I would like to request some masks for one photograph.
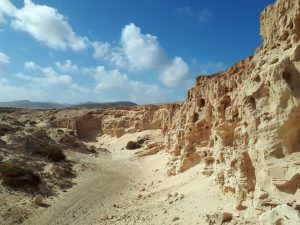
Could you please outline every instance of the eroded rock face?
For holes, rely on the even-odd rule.
[[[208,176],[214,176],[216,182],[224,192],[232,192],[236,194],[236,209],[244,209],[253,204],[252,196],[256,196],[258,192],[266,192],[268,196],[274,200],[290,202],[299,196],[300,180],[299,170],[300,150],[300,127],[299,123],[300,115],[300,32],[300,1],[281,0],[266,9],[261,16],[261,33],[264,39],[263,45],[257,49],[256,54],[252,57],[246,58],[226,71],[210,76],[201,76],[197,78],[196,85],[188,93],[188,99],[173,114],[173,119],[166,122],[167,131],[165,135],[166,149],[175,159],[170,165],[169,174],[176,174],[188,169],[199,162],[205,165],[203,173]],[[259,199],[253,202],[259,207],[261,203]]]

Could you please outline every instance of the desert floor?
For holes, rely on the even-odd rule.
[[[222,197],[218,188],[213,184],[213,180],[201,174],[202,166],[197,166],[177,176],[168,177],[166,173],[166,164],[168,160],[168,155],[162,152],[155,155],[138,158],[134,153],[138,150],[124,150],[127,142],[144,135],[150,136],[153,140],[161,138],[161,131],[148,131],[140,133],[127,134],[118,139],[105,136],[98,137],[95,141],[86,144],[107,148],[111,153],[104,152],[94,156],[71,152],[67,153],[69,158],[78,162],[76,169],[80,175],[76,178],[76,185],[66,192],[62,192],[57,198],[44,200],[50,206],[37,208],[33,216],[25,223],[29,225],[65,225],[69,224],[76,225],[105,224],[206,224],[206,213],[226,211],[233,208],[231,196]]]

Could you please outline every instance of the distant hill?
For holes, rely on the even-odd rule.
[[[116,107],[133,106],[137,106],[137,104],[132,102],[121,101],[119,102],[113,102],[99,103],[91,102],[83,103],[76,105],[69,106],[68,108],[107,108]]]
[[[49,102],[32,102],[28,100],[20,100],[20,101],[2,102],[0,102],[0,107],[6,107],[17,108],[34,109],[41,109],[62,108],[68,107],[70,105],[65,104],[61,104]]]
[[[71,105],[73,104],[62,104],[50,102],[32,102],[28,100],[19,100],[21,101],[1,102],[0,103],[0,107],[16,108],[35,109],[53,109],[74,108],[103,108],[118,107],[131,106],[135,106],[138,105],[132,102],[114,102],[100,103],[90,102],[77,104]]]

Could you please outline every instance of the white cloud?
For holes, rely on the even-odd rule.
[[[64,63],[58,62],[55,63],[56,67],[62,72],[66,73],[73,72],[78,72],[79,70],[78,66],[74,64],[73,64],[71,60],[66,60]]]
[[[110,49],[110,44],[107,42],[95,42],[93,43],[92,44],[92,45],[94,49],[93,58],[100,59],[101,59],[109,53]]]
[[[6,23],[7,22],[5,18],[4,17],[4,16],[1,12],[0,10],[0,25],[2,23]],[[0,29],[2,33],[2,31],[4,30]]]
[[[119,48],[114,48],[110,54],[109,56],[109,60],[112,65],[118,68],[129,69],[131,69],[127,67],[131,67],[129,62],[126,59],[126,57],[123,51]]]
[[[88,39],[85,37],[81,37],[77,36],[69,24],[64,16],[58,13],[56,9],[45,5],[38,5],[34,3],[30,0],[24,0],[24,8],[17,9],[9,0],[1,0],[0,4],[1,12],[12,19],[11,22],[12,27],[18,30],[26,32],[39,41],[54,49],[62,50],[71,49],[75,51],[79,51],[88,48]]]
[[[162,70],[159,77],[163,84],[168,87],[175,87],[181,85],[188,79],[189,73],[189,68],[187,64],[185,63],[183,59],[179,57],[175,57],[175,59],[168,65]]]
[[[142,82],[136,81],[131,81],[129,85],[131,89],[130,96],[130,100],[141,104],[149,103],[158,103],[163,102],[166,96],[167,96],[167,92],[162,89],[162,88],[155,84],[146,84]]]
[[[102,66],[99,66],[95,68],[83,68],[84,73],[92,75],[96,82],[94,91],[95,93],[108,101],[115,99],[129,100],[140,104],[158,102],[163,101],[167,95],[167,91],[163,90],[159,85],[153,84],[147,84],[140,81],[130,80],[127,74],[121,72],[117,69],[109,70]]]
[[[126,74],[121,73],[118,69],[116,69],[108,71],[102,66],[98,66],[95,70],[95,77],[94,77],[98,83],[96,87],[96,90],[101,92],[102,91],[110,89],[113,89],[122,88],[128,84],[129,80]]]
[[[0,52],[0,64],[9,64],[10,62],[10,57],[5,54],[6,53]]]
[[[26,69],[35,70],[36,70],[40,67],[33,62],[31,61],[28,62],[25,62],[24,68],[25,67]]]
[[[11,0],[1,0],[0,3],[0,13],[2,16],[6,15],[10,16],[8,15],[13,15],[17,10],[15,6],[9,1]]]
[[[2,76],[4,71],[5,66],[10,63],[10,57],[5,54],[6,53],[0,52],[0,76]]]
[[[25,75],[22,73],[18,73],[16,76],[21,79],[29,81],[35,82],[42,86],[53,85],[66,85],[70,87],[72,87],[74,83],[70,75],[60,74],[53,69],[52,67],[42,67],[38,65],[33,62],[26,62],[24,66],[26,69],[39,72],[43,75],[41,76],[33,76]]]
[[[0,101],[6,102],[7,101],[11,101],[25,99],[29,99],[35,101],[39,101],[45,98],[46,98],[46,93],[41,90],[42,89],[22,86],[18,86],[10,84],[6,79],[0,79]]]
[[[165,57],[164,52],[157,41],[157,37],[149,34],[142,34],[140,28],[131,22],[130,24],[125,26],[122,31],[121,38],[121,48],[124,55],[128,61],[130,65],[130,69],[140,71],[142,71],[159,68],[165,61]]]

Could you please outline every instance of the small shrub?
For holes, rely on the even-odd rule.
[[[67,159],[66,158],[66,157],[61,149],[54,144],[50,145],[52,144],[47,142],[40,139],[34,138],[29,138],[26,140],[26,144],[25,147],[27,150],[32,152],[33,154],[37,154],[47,158],[55,162],[56,162]]]
[[[129,141],[126,146],[126,149],[130,150],[134,150],[139,148],[142,146],[137,142],[133,141]]]
[[[4,158],[1,154],[0,157],[0,164],[3,160]]]
[[[58,162],[66,159],[66,157],[62,150],[59,147],[55,146],[48,145],[43,147],[42,147],[37,150],[36,153],[48,158],[49,159],[55,162]]]
[[[13,164],[13,163],[9,161],[5,163],[3,163],[0,167],[0,174],[3,181],[2,184],[13,188],[33,188],[37,189],[40,183],[41,183],[41,179],[39,175],[37,174],[32,170],[22,167]]]
[[[30,126],[34,126],[34,128],[37,124],[37,122],[36,121],[32,121],[28,119],[29,120],[24,121],[25,124],[29,124]]]
[[[53,168],[53,173],[56,177],[63,178],[61,177],[66,178],[72,178],[76,177],[76,175],[71,167],[67,166],[63,167],[64,166],[55,165]]]

